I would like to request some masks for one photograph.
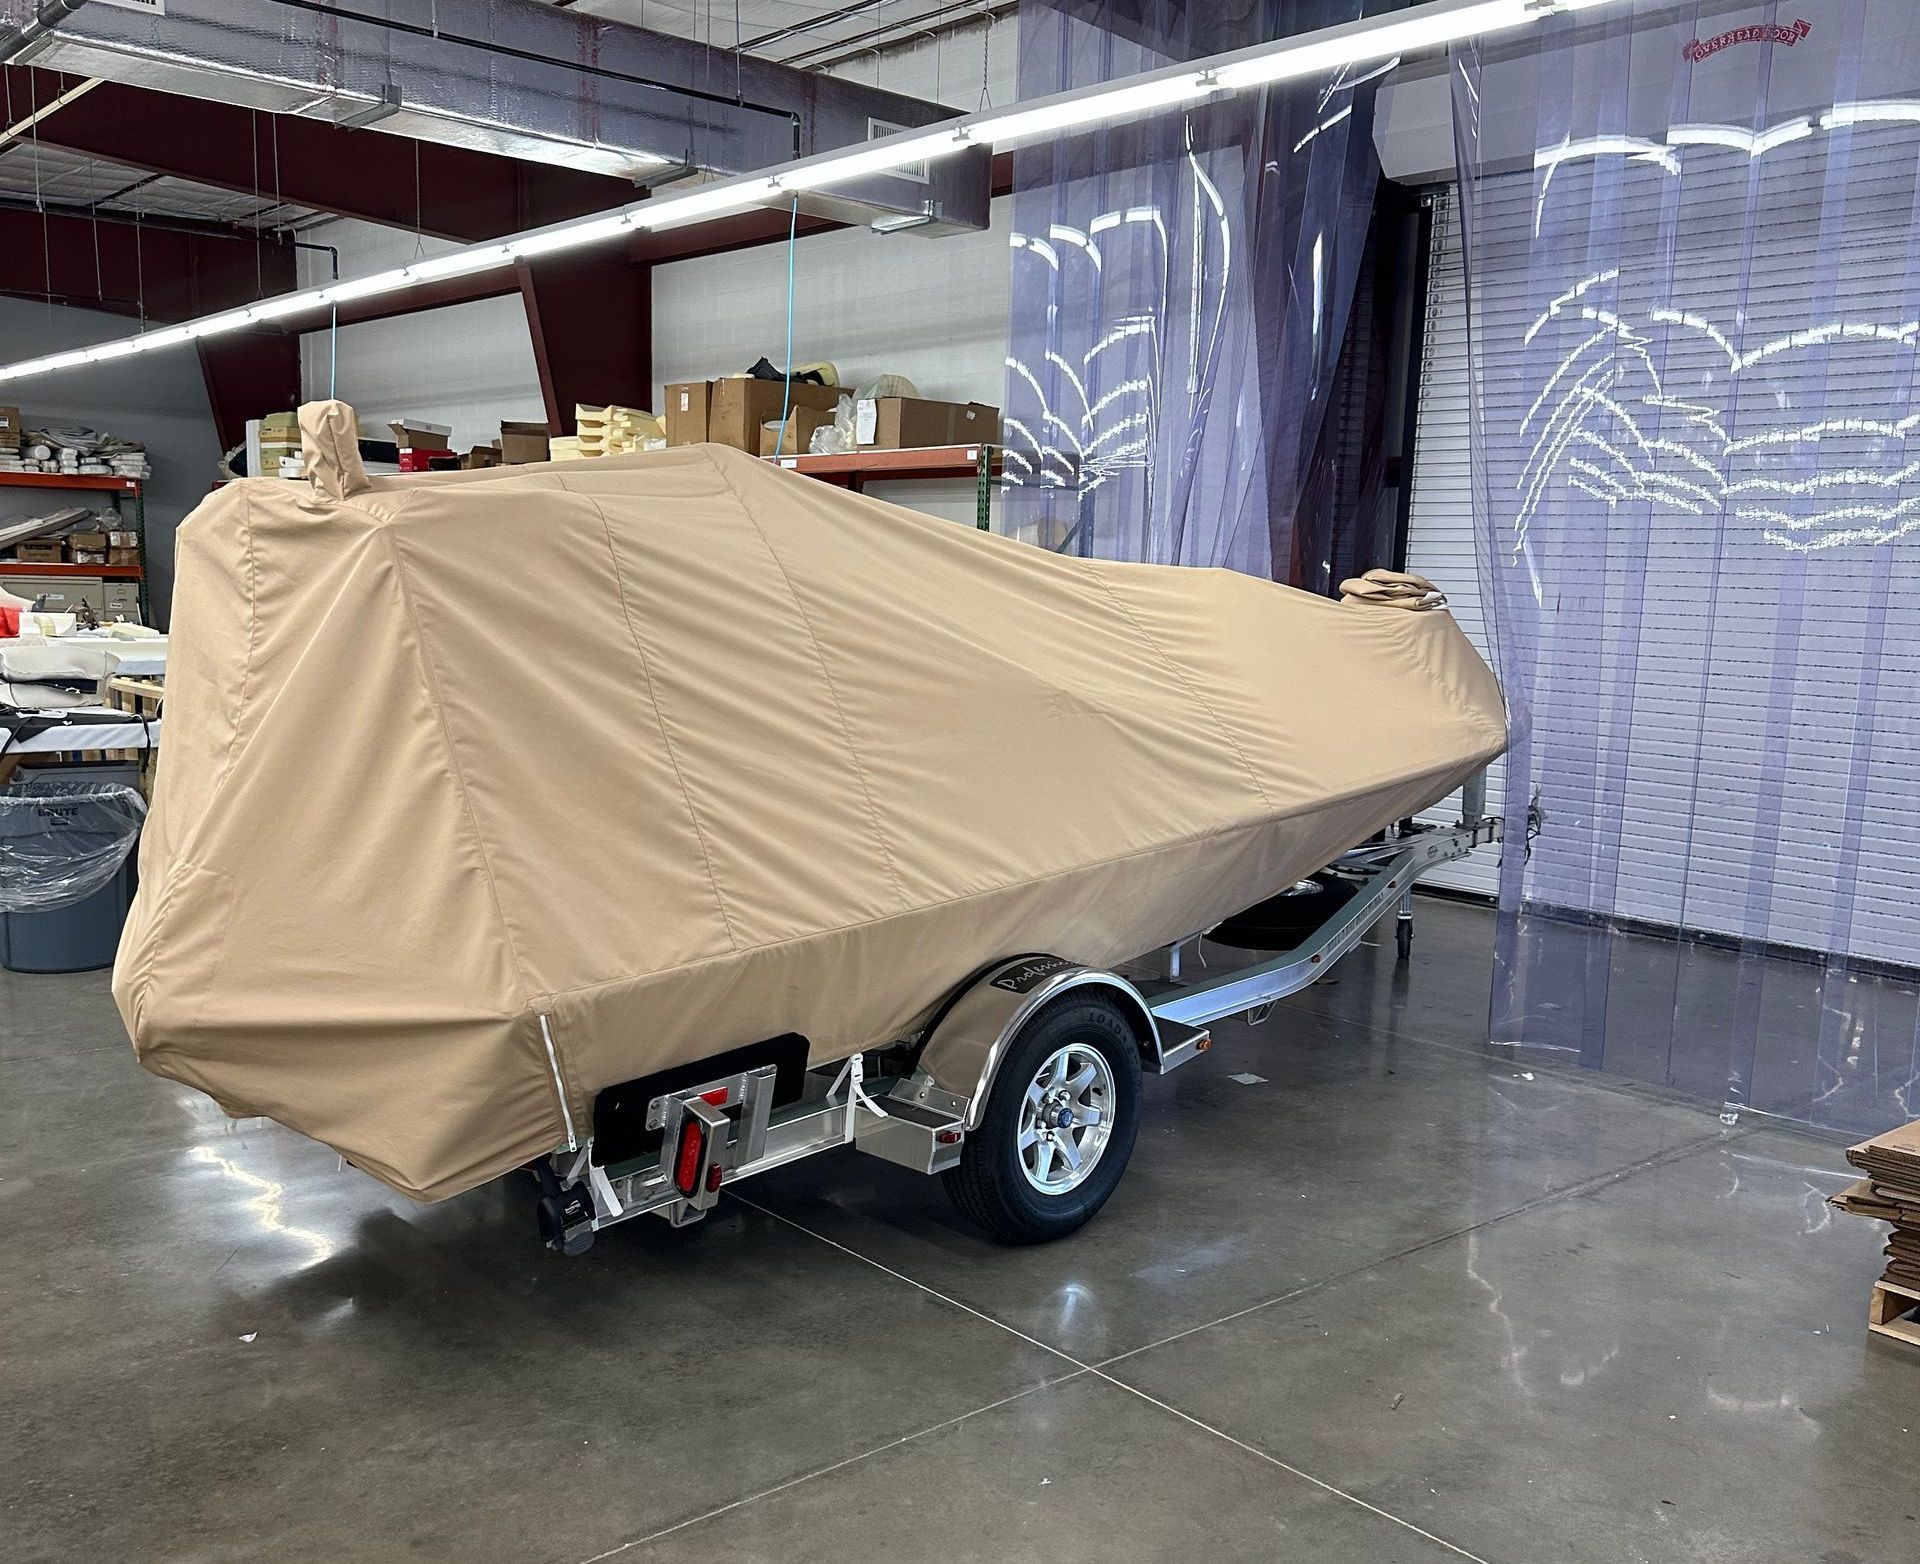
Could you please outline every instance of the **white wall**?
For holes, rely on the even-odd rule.
[[[1002,403],[1009,320],[1008,242],[1012,202],[1004,198],[993,202],[992,227],[980,233],[933,238],[850,229],[803,239],[795,247],[793,361],[800,364],[830,359],[845,385],[861,388],[884,372],[905,375],[925,397]],[[654,275],[654,366],[657,406],[664,405],[659,388],[675,381],[702,379],[746,370],[763,354],[778,366],[786,353],[787,246],[767,246],[656,267]],[[965,482],[874,486],[873,494],[957,519],[974,518],[973,486]]]
[[[494,442],[502,419],[544,421],[545,411],[523,305],[517,294],[340,329],[336,365],[331,331],[307,333],[302,342],[303,397],[310,400],[335,395],[355,407],[369,433],[390,420],[409,415],[452,426],[455,447]],[[341,276],[349,278],[402,265],[457,247],[447,242],[353,220],[343,220],[313,228],[302,236],[311,242],[339,247]],[[303,286],[317,286],[332,278],[328,257],[308,249],[300,253]]]
[[[928,397],[1002,403],[1008,322],[1008,242],[1011,202],[995,201],[989,231],[944,238],[850,230],[800,240],[795,261],[794,361],[833,360],[848,383],[864,385],[881,372],[903,373]],[[512,296],[341,329],[336,348],[330,331],[309,333],[302,342],[304,395],[327,396],[331,369],[334,394],[351,403],[370,426],[405,414],[452,425],[456,447],[492,441],[502,419],[543,419],[544,411],[524,309]],[[787,247],[772,246],[661,266],[654,271],[654,371],[657,401],[663,384],[738,372],[764,355],[777,364],[785,357]],[[1012,17],[842,67],[838,74],[967,109],[1014,100],[1017,29]],[[349,219],[311,228],[303,238],[340,248],[340,275],[352,278],[453,248],[445,242]],[[874,494],[962,521],[975,517],[972,483],[875,485]],[[325,255],[301,252],[302,286],[317,286],[331,276]]]
[[[173,583],[174,532],[179,522],[214,484],[221,454],[197,354],[184,348],[68,370],[0,389],[0,400],[21,406],[25,422],[86,425],[145,443],[154,473],[145,491],[150,596],[156,620],[164,626]],[[126,336],[133,327],[127,317],[0,297],[0,363]],[[56,496],[43,491],[0,489],[0,515],[33,515],[52,508]]]

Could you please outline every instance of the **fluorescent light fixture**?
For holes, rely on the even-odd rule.
[[[616,212],[466,248],[385,272],[260,301],[247,308],[90,349],[95,359],[168,347],[198,336],[507,264],[514,259],[557,253],[598,243],[632,230],[657,230],[753,208],[784,206],[795,193],[909,167],[974,146],[992,147],[1126,119],[1246,89],[1391,59],[1630,0],[1428,0],[1423,4],[1280,39],[1195,62],[908,131],[778,168],[715,181],[684,193],[638,202]],[[89,360],[62,354],[0,367],[0,379],[16,379]],[[1811,121],[1802,119],[1762,133],[1767,146],[1812,133]],[[1875,104],[1834,109],[1864,119]]]
[[[1211,71],[1185,72],[1174,75],[1157,75],[1132,84],[1123,83],[1088,94],[1075,93],[1044,100],[1025,108],[1017,106],[975,117],[968,130],[973,140],[998,145],[1130,117],[1206,97],[1220,88]]]
[[[441,256],[409,263],[405,270],[413,281],[427,281],[465,275],[511,263],[514,258],[513,250],[504,244],[492,244],[473,249],[458,250]]]
[[[136,350],[145,352],[179,345],[194,339],[194,323],[190,322],[140,334],[131,339],[136,345]]]
[[[778,186],[785,191],[808,190],[839,182],[900,169],[905,166],[949,155],[975,143],[970,135],[948,128],[933,134],[889,138],[862,150],[839,154],[814,163],[802,165],[776,176]]]
[[[321,307],[325,301],[325,289],[311,289],[303,292],[278,296],[255,303],[248,310],[253,321],[266,321]]]
[[[611,215],[537,231],[506,241],[504,246],[514,258],[537,256],[594,244],[632,230],[635,224],[624,209]]]
[[[780,199],[785,194],[777,176],[756,175],[734,180],[712,183],[682,195],[642,203],[628,209],[636,226],[649,230],[658,230],[690,221],[759,207]]]
[[[319,302],[331,305],[393,291],[408,285],[410,279],[405,267],[332,284],[319,291]]]
[[[205,318],[193,323],[193,335],[197,338],[216,334],[243,327],[253,323],[254,318],[249,310],[245,308]]]
[[[1232,90],[1277,83],[1399,54],[1421,51],[1537,22],[1555,11],[1532,0],[1475,0],[1446,7],[1421,7],[1406,13],[1388,13],[1375,27],[1363,22],[1349,23],[1304,37],[1297,48],[1247,54],[1218,68],[1214,74],[1221,88]]]

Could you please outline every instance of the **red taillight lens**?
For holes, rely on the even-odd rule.
[[[719,1087],[700,1094],[702,1100],[715,1107],[726,1107],[728,1094],[728,1087]]]
[[[674,1182],[681,1195],[691,1198],[699,1188],[699,1177],[705,1138],[703,1126],[697,1118],[690,1116],[683,1120],[676,1154]]]
[[[720,1164],[716,1162],[708,1168],[706,1184],[708,1192],[717,1192],[721,1186],[723,1175],[723,1170]]]

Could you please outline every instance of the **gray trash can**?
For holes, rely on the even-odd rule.
[[[146,812],[134,767],[52,767],[24,773],[0,793],[0,966],[17,972],[46,973],[99,969],[111,965],[132,896],[135,876],[133,848]]]

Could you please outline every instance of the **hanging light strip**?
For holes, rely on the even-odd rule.
[[[1551,16],[1627,4],[1631,0],[1429,0],[1423,4],[1108,83],[983,112],[800,160],[766,171],[716,181],[686,192],[468,247],[380,273],[259,301],[251,306],[100,344],[0,366],[0,382],[170,347],[230,330],[550,254],[756,208],[787,205],[793,194],[916,165],[974,147],[1002,148],[1028,140],[1137,117],[1250,89],[1403,56],[1528,26]]]

